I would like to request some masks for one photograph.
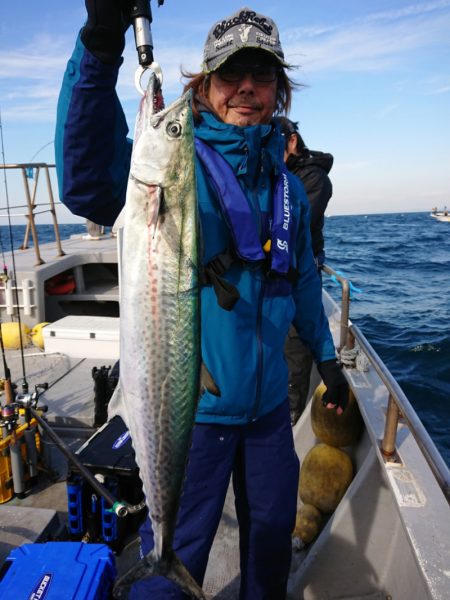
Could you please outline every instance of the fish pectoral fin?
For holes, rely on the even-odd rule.
[[[220,389],[214,380],[211,374],[203,361],[201,365],[201,370],[200,379],[201,387],[217,397],[221,397],[221,393]]]
[[[153,186],[149,186],[151,202],[148,203],[149,210],[147,220],[150,233],[151,237],[153,238],[155,234],[160,216],[162,214],[163,202],[163,189],[159,186],[155,186],[151,185]]]
[[[124,206],[116,219],[116,220],[113,225],[112,230],[115,231],[124,227],[125,223],[125,218],[126,206]]]
[[[201,588],[175,553],[171,551],[168,556],[157,559],[153,550],[143,558],[124,575],[116,581],[113,591],[113,597],[117,599],[127,598],[129,588],[136,582],[141,579],[153,576],[163,576],[177,584],[183,592],[198,600],[207,600]]]

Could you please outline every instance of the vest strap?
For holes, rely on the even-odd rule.
[[[197,155],[203,165],[216,192],[220,205],[222,213],[229,227],[237,257],[250,262],[264,260],[265,256],[261,244],[253,215],[245,195],[236,178],[229,164],[215,150],[199,139],[195,137],[195,146]]]
[[[212,285],[216,294],[217,299],[219,306],[225,310],[230,311],[240,297],[238,289],[223,277],[224,273],[229,270],[236,259],[229,250],[218,255],[207,264],[203,269],[203,274],[202,283],[208,285]]]

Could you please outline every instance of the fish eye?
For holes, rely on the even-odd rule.
[[[169,122],[166,128],[167,134],[171,137],[176,138],[181,136],[182,131],[182,127],[180,123],[176,121],[171,121],[173,122]]]

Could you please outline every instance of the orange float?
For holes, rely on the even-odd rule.
[[[45,283],[45,292],[49,295],[64,295],[71,294],[75,291],[76,285],[74,276],[70,274],[63,274],[65,273],[54,276]]]

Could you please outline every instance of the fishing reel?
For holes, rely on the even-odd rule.
[[[17,422],[19,418],[19,405],[14,402],[1,407],[0,408],[0,427],[5,428],[8,435],[10,435],[16,428]]]
[[[9,435],[15,430],[21,415],[20,409],[24,409],[27,423],[30,419],[29,412],[30,408],[43,412],[47,412],[48,408],[45,404],[38,407],[39,398],[42,393],[48,389],[48,383],[41,384],[36,384],[34,393],[30,393],[26,390],[21,393],[16,392],[17,385],[12,384],[14,400],[0,407],[0,427],[4,427]]]
[[[48,408],[45,404],[38,407],[39,398],[41,394],[48,390],[48,383],[43,383],[41,384],[36,384],[35,389],[33,393],[31,393],[26,390],[21,393],[16,393],[15,399],[15,403],[21,408],[27,409],[32,408],[36,410],[38,409],[43,412],[47,412]]]

